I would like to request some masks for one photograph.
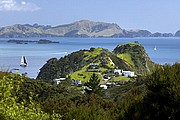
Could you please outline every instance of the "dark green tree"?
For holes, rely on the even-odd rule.
[[[100,80],[98,76],[98,74],[97,76],[94,72],[90,78],[89,82],[86,82],[85,85],[86,86],[88,87],[84,90],[89,94],[94,93],[98,93],[99,89],[100,91],[100,85],[99,87]]]
[[[145,120],[174,120],[179,119],[180,115],[180,68],[180,64],[177,63],[171,66],[169,65],[161,66],[157,67],[155,71],[150,75],[146,77],[146,83],[145,83],[147,91],[146,94],[142,100],[138,100],[131,105],[126,112],[125,115],[124,119],[128,119]]]

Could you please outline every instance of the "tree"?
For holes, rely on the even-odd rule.
[[[30,95],[30,104],[26,105],[25,106],[26,100],[22,101],[24,102],[17,102],[18,96],[14,96],[13,93],[14,92],[18,93],[20,88],[20,84],[25,81],[24,80],[23,76],[14,74],[10,74],[7,76],[2,77],[4,78],[0,78],[0,119],[5,120],[43,120],[57,120],[61,119],[61,116],[58,114],[52,113],[52,115],[46,113],[42,111],[38,104],[36,104],[32,101],[32,97]]]
[[[179,107],[180,108],[180,85],[180,64],[177,63],[171,66],[169,65],[165,65],[164,67],[159,67],[151,76],[147,77],[147,81],[148,80],[146,84],[148,91],[147,95],[144,99],[144,103],[148,105],[148,108],[145,114],[151,119],[152,117],[152,119],[156,118],[165,120],[166,119],[175,119],[179,118],[180,111]],[[152,114],[147,115],[150,111]]]
[[[142,100],[139,100],[129,107],[125,114],[125,115],[124,119],[128,119],[145,120],[145,119],[152,120],[174,120],[179,119],[180,115],[180,68],[180,64],[177,63],[171,66],[169,65],[161,66],[157,67],[155,71],[150,75],[146,77],[146,84],[145,82],[146,90],[146,94]]]
[[[94,72],[90,78],[89,82],[86,82],[85,85],[86,86],[88,87],[84,90],[89,94],[94,93],[97,93],[100,89],[100,85],[99,87],[100,80],[98,76],[98,74],[97,76]]]

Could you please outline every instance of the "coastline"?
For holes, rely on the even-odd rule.
[[[174,37],[169,39],[167,38],[155,38],[151,39],[147,38],[117,38],[119,39],[113,38],[61,38],[56,38],[52,37],[54,38],[45,38],[52,41],[57,41],[61,44],[13,44],[5,42],[0,42],[0,65],[2,67],[0,68],[5,67],[9,69],[15,68],[19,68],[21,56],[27,56],[28,66],[26,69],[21,69],[20,72],[25,72],[27,69],[28,74],[28,78],[29,77],[35,78],[36,77],[39,70],[46,62],[48,60],[51,58],[59,58],[71,53],[77,51],[81,49],[88,49],[92,47],[96,47],[95,48],[99,47],[107,49],[111,51],[115,48],[116,45],[136,41],[143,45],[147,53],[153,61],[159,64],[166,64],[164,63],[172,64],[180,61],[180,53],[177,52],[180,51],[179,45],[180,47],[180,38],[174,38]],[[21,38],[21,39],[30,40],[37,40],[37,38],[25,38]],[[0,41],[2,40],[6,40],[6,41],[10,38],[4,39],[6,38],[0,38]],[[156,45],[157,49],[158,50],[154,51],[154,45]],[[45,39],[43,38],[38,38],[39,39]]]

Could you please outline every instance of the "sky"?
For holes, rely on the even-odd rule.
[[[180,30],[180,0],[0,0],[0,27],[8,26],[15,24],[35,24],[56,26],[59,25],[66,24],[81,20],[88,20],[102,22],[115,23],[119,25],[123,29],[129,30],[132,29],[139,29],[148,30],[152,32],[164,32],[162,33],[169,32],[174,33],[178,30]]]

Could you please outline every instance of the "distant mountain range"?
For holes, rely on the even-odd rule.
[[[171,33],[151,33],[150,31],[146,30],[127,30],[123,29],[118,25],[114,23],[95,22],[93,21],[86,20],[82,20],[69,24],[61,25],[53,27],[48,25],[47,26],[43,25],[33,24],[35,25],[25,24],[17,24],[10,26],[0,28],[0,37],[3,38],[12,38],[35,37],[118,37],[116,38],[123,37],[174,37],[172,36],[180,37],[180,30],[175,33],[175,35],[174,35]]]

